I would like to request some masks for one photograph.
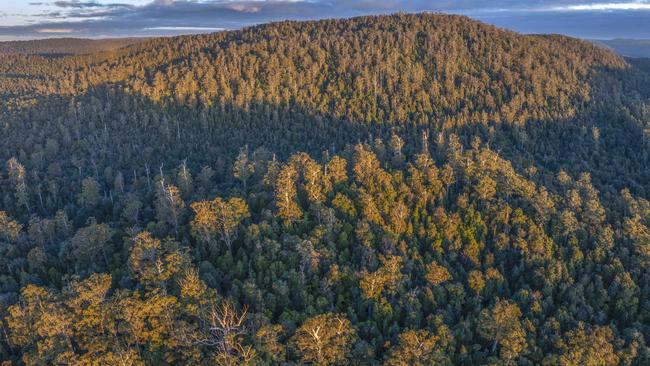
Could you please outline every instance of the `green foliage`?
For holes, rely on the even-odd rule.
[[[116,52],[54,58],[29,55],[0,55],[0,157],[4,163],[0,170],[0,315],[2,323],[0,358],[18,364],[244,365],[307,364],[443,364],[647,365],[650,315],[650,202],[650,146],[646,138],[650,77],[613,54],[585,42],[559,36],[522,36],[453,15],[399,15],[313,22],[282,22],[231,32],[144,41]]]

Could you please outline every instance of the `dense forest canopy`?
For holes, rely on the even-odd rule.
[[[9,365],[77,364],[110,365],[209,364],[424,365],[645,365],[650,363],[650,142],[650,75],[642,62],[631,62],[593,44],[561,36],[524,36],[458,16],[433,14],[397,15],[336,20],[273,23],[231,32],[147,40],[114,51],[56,57],[28,54],[0,54],[0,314],[2,321],[0,356]]]

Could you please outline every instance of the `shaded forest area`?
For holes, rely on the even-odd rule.
[[[77,364],[112,365],[206,364],[427,365],[645,365],[650,363],[650,266],[650,75],[639,65],[592,44],[562,36],[523,36],[456,15],[395,15],[336,20],[273,23],[232,32],[149,40],[114,51],[55,58],[24,54],[0,55],[0,196],[0,314],[2,321],[0,356],[9,365]]]
[[[595,43],[614,50],[618,54],[633,58],[646,58],[650,57],[650,40],[644,39],[622,39],[601,40],[594,40]]]

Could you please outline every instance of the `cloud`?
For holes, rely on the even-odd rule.
[[[38,29],[71,29],[80,37],[173,35],[186,33],[207,32],[225,29],[237,29],[247,26],[271,21],[340,18],[370,14],[387,14],[399,11],[408,12],[435,11],[464,14],[500,26],[524,32],[545,33],[562,32],[573,36],[590,37],[621,37],[650,38],[650,28],[645,25],[650,17],[650,0],[636,1],[532,0],[286,0],[114,0],[58,0],[38,8],[50,9],[33,15],[34,24],[0,27],[0,36],[39,37]]]
[[[240,12],[244,12],[255,13],[260,11],[260,7],[246,4],[232,3],[234,4],[227,4],[226,7],[233,10]]]
[[[97,7],[98,5],[97,3],[91,2],[68,1],[67,1],[55,1],[53,4],[54,6],[62,8],[78,8],[93,7]]]
[[[132,5],[123,3],[111,3],[109,4],[99,3],[95,1],[86,1],[86,2],[75,0],[60,0],[54,2],[53,5],[59,8],[85,9],[88,8],[111,8],[128,7],[132,7]],[[74,16],[74,13],[70,15]]]
[[[213,31],[211,32],[221,31],[225,30],[225,28],[213,27],[204,27],[184,26],[159,26],[155,27],[149,27],[144,29],[147,30],[151,30],[158,31],[156,30],[169,31],[181,30],[190,31]]]
[[[38,29],[35,29],[36,32],[39,33],[60,34],[74,33],[74,30],[69,28],[42,28]]]
[[[598,11],[621,10],[650,10],[650,3],[640,2],[625,2],[621,3],[603,3],[581,4],[565,6],[561,6],[553,8],[555,10],[562,10],[585,11]]]

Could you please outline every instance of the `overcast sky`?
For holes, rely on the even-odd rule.
[[[391,13],[399,11],[410,12],[433,11],[462,14],[502,27],[525,33],[560,33],[578,37],[603,39],[618,38],[650,38],[650,0],[607,1],[561,0],[358,0],[255,0],[248,1],[228,0],[0,0],[0,40],[57,37],[108,37],[170,35],[203,32],[211,32],[223,29],[237,29],[242,27],[275,20],[292,19],[300,20]]]

